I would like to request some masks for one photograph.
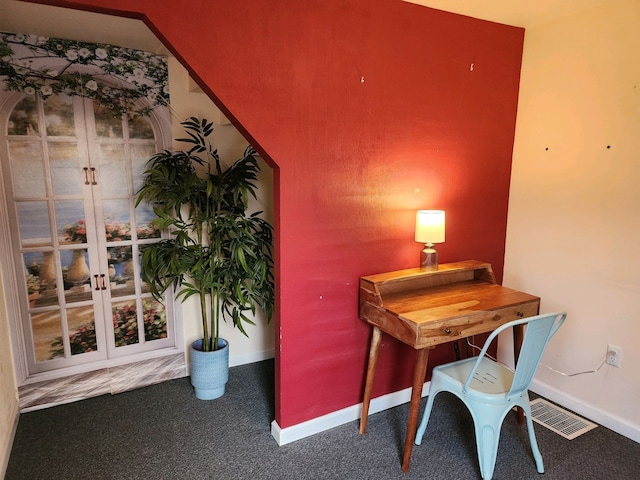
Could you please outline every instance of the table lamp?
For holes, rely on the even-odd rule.
[[[420,242],[425,244],[425,248],[421,251],[420,264],[420,269],[431,270],[438,270],[438,253],[434,246],[435,243],[441,243],[445,241],[445,212],[441,210],[419,210],[416,215],[416,220],[415,241]]]

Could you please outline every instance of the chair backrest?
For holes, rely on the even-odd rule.
[[[466,391],[481,361],[493,340],[504,330],[518,325],[527,324],[522,346],[517,363],[511,388],[507,394],[507,398],[518,396],[529,387],[544,351],[550,339],[563,323],[566,317],[566,313],[559,313],[555,312],[517,320],[504,324],[493,332],[487,339],[462,390]]]

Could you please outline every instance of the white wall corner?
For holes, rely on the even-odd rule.
[[[362,403],[355,405],[285,428],[281,428],[274,419],[271,425],[271,434],[275,439],[279,446],[281,446],[330,429],[360,419],[362,409]],[[369,411],[369,415],[409,402],[411,397],[411,388],[407,388],[402,390],[384,395],[371,400]],[[430,382],[423,383],[421,395],[423,397],[428,394]]]

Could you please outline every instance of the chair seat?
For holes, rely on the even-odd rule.
[[[473,396],[486,398],[486,400],[496,399],[501,397],[503,402],[506,393],[510,390],[513,380],[514,373],[504,366],[483,356],[470,384],[466,394]],[[477,360],[477,356],[454,362],[434,368],[433,375],[443,375],[450,378],[454,383],[450,386],[458,385],[458,389],[462,388],[466,381]],[[441,380],[446,383],[446,377]]]

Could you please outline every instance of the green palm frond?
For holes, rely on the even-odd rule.
[[[144,182],[138,193],[136,206],[143,201],[153,205],[157,217],[153,222],[158,228],[171,230],[171,238],[145,246],[142,256],[142,276],[154,297],[159,298],[171,287],[182,301],[193,296],[200,297],[205,347],[218,346],[219,320],[230,321],[244,334],[248,335],[243,325],[253,323],[252,316],[260,307],[269,322],[273,315],[275,299],[273,269],[273,227],[259,216],[261,212],[247,213],[250,197],[256,198],[257,181],[260,167],[252,148],[248,149],[243,157],[223,170],[217,151],[208,140],[213,131],[213,123],[192,117],[182,123],[187,136],[178,140],[192,146],[188,151],[163,151],[152,156],[144,173]],[[207,311],[205,297],[212,296],[211,311]]]

